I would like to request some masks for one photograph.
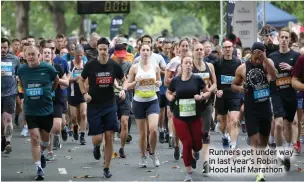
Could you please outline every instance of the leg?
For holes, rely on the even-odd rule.
[[[229,122],[230,134],[229,132],[231,139],[231,148],[234,149],[236,148],[238,136],[239,136],[239,129],[238,120],[240,112],[238,111],[231,111],[228,116],[229,116]]]
[[[87,124],[87,103],[83,102],[84,103],[80,103],[79,109],[80,117],[79,122],[80,120],[80,143],[83,145],[87,144],[86,143],[85,139],[85,135]]]

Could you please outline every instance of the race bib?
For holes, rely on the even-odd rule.
[[[291,77],[281,77],[283,78],[278,78],[276,81],[276,86],[280,86],[278,87],[282,86],[289,85],[291,84]]]
[[[180,99],[179,102],[179,113],[180,111],[179,115],[182,117],[186,117],[195,116],[196,114],[196,103],[194,99]]]
[[[201,77],[205,82],[207,85],[209,83],[210,75],[209,73],[196,73],[193,75],[197,75]]]
[[[42,96],[43,94],[43,88],[30,88],[26,89],[26,95],[31,97],[32,96]]]
[[[268,97],[270,96],[270,92],[269,88],[263,88],[265,89],[254,90],[254,99],[256,100]]]
[[[112,83],[113,79],[111,76],[105,76],[103,77],[96,77],[96,85],[107,85]]]
[[[77,77],[81,76],[82,70],[74,70],[73,73],[73,78],[77,78]]]
[[[139,82],[139,86],[148,86],[155,85],[155,79],[153,78],[149,79],[144,79]]]
[[[235,77],[231,76],[221,75],[221,84],[232,84],[232,82],[234,78]]]
[[[13,67],[12,62],[1,62],[1,71],[4,72],[3,76],[12,76],[13,71]]]

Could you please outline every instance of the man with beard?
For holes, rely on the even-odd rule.
[[[264,43],[264,45],[266,48],[266,56],[268,57],[271,53],[279,50],[279,45],[277,45],[273,44],[273,38],[275,37],[273,37],[276,30],[275,28],[270,25],[265,25],[262,29],[260,33],[260,36],[264,37],[262,38]]]
[[[251,59],[246,62],[238,67],[236,71],[235,77],[232,84],[232,91],[245,94],[244,104],[245,112],[245,119],[248,136],[251,142],[251,146],[253,150],[263,150],[266,148],[271,127],[272,115],[270,101],[270,91],[268,81],[266,75],[272,77],[270,78],[275,79],[277,75],[277,71],[272,60],[266,58],[265,51],[265,46],[261,43],[257,42],[252,45],[252,55]],[[256,177],[256,181],[264,181],[264,175],[260,172]],[[262,166],[255,166],[259,168],[262,168]]]

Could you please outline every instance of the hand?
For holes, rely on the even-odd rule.
[[[125,90],[121,90],[119,93],[119,95],[120,99],[124,100],[126,96]]]
[[[156,81],[155,84],[158,88],[159,87],[162,85],[162,82],[160,81]]]
[[[219,98],[221,98],[223,94],[223,91],[221,90],[219,90],[216,92],[216,96]]]
[[[68,87],[60,85],[60,88],[63,90],[67,88]]]
[[[286,70],[291,71],[292,70],[292,66],[291,66],[288,64],[283,62],[279,64],[280,69],[282,70]]]
[[[4,76],[5,72],[6,71],[1,70],[1,76]]]
[[[84,95],[84,100],[89,103],[92,99],[90,95],[87,93],[85,94]]]
[[[202,96],[197,94],[195,96],[194,94],[194,99],[197,101],[201,101],[202,100]]]
[[[206,93],[202,94],[203,98],[205,99],[209,99],[211,95],[211,92],[204,92]]]
[[[173,95],[169,95],[169,97],[167,99],[171,102],[173,102],[175,99],[175,95],[171,94]]]
[[[247,92],[247,88],[246,90],[243,86],[239,86],[238,88],[238,92],[244,94]]]

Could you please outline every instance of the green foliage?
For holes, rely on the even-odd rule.
[[[124,18],[124,23],[121,27],[121,33],[128,34],[130,24],[134,22],[137,23],[137,28],[143,28],[145,32],[156,36],[160,34],[163,29],[168,29],[173,36],[177,36],[210,34],[220,34],[220,1],[131,1],[131,13],[122,15]],[[54,26],[54,18],[50,7],[51,3],[50,1],[31,1],[29,15],[29,23],[30,35],[34,35],[36,37],[53,38],[56,34]],[[1,35],[3,35],[4,29],[8,29],[13,38],[16,33],[16,3],[13,1],[2,1],[1,11],[2,17],[1,16],[2,24]],[[68,35],[75,31],[79,32],[81,24],[81,16],[77,14],[76,1],[62,1],[62,6],[64,9]],[[300,22],[304,23],[304,3],[300,1],[277,1],[272,3],[282,9],[292,14],[298,18]],[[110,22],[117,14],[95,14],[86,16],[92,20],[97,22],[98,26],[96,31],[101,35],[105,36],[109,36]]]

